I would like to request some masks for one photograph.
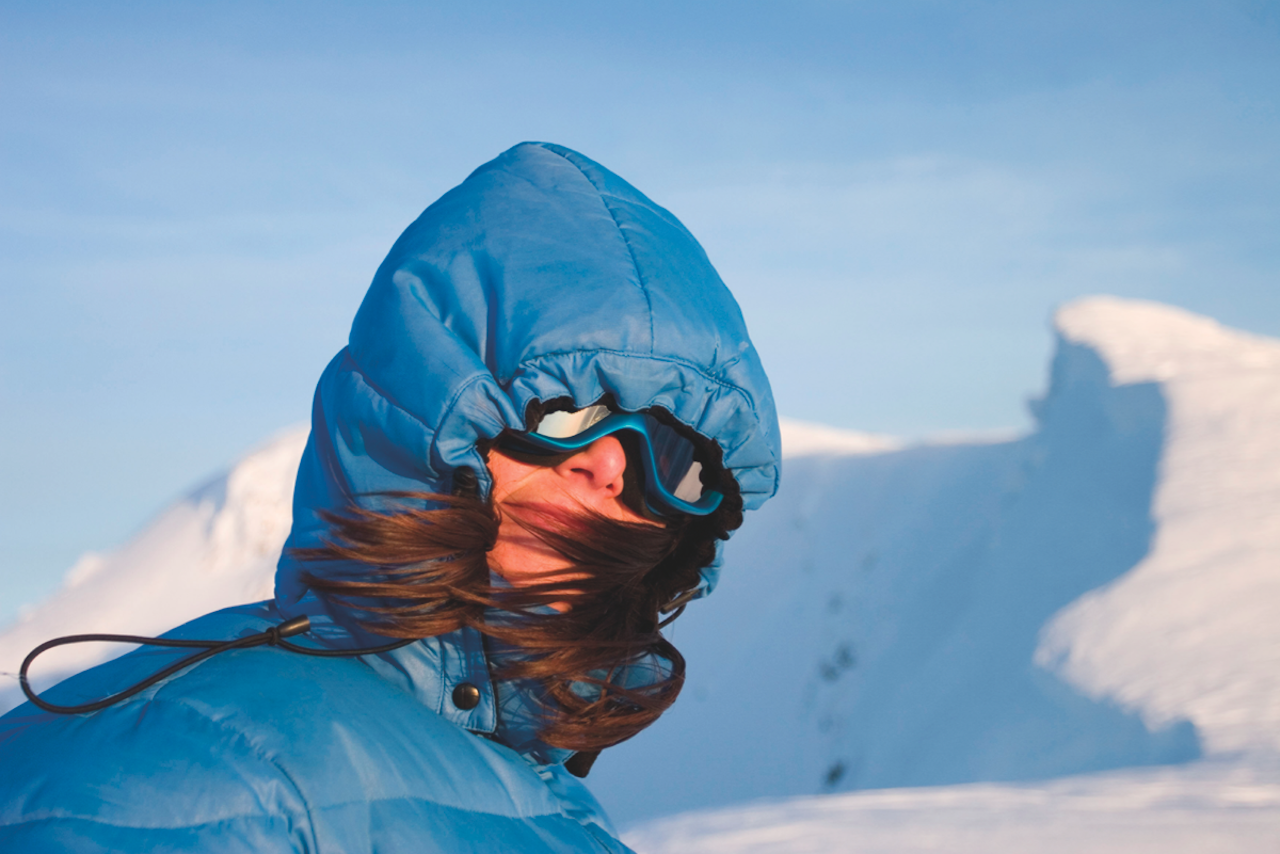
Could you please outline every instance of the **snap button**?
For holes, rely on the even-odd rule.
[[[479,704],[481,695],[479,689],[471,683],[463,682],[456,685],[452,692],[452,700],[455,706],[462,710],[470,710],[474,708]]]

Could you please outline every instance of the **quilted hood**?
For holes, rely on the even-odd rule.
[[[326,530],[320,511],[341,511],[353,505],[376,508],[389,491],[451,492],[454,471],[466,467],[478,476],[482,497],[492,485],[476,443],[509,428],[522,431],[529,402],[566,397],[585,407],[608,393],[627,412],[658,406],[719,445],[748,510],[758,507],[777,490],[781,453],[773,396],[738,307],[696,240],[674,216],[605,168],[566,147],[524,142],[482,166],[431,206],[401,235],[378,270],[352,326],[349,342],[326,367],[315,393],[311,432],[295,486],[292,530],[276,576],[277,606],[286,614],[313,610],[290,548],[316,546]],[[715,586],[719,559],[703,572],[703,593]]]

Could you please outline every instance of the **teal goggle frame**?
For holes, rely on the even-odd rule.
[[[504,435],[499,445],[508,444],[525,453],[552,456],[579,451],[602,437],[621,431],[632,431],[637,437],[643,468],[645,503],[652,512],[667,516],[674,512],[703,516],[714,512],[724,499],[722,493],[704,488],[700,478],[702,464],[696,460],[694,443],[651,415],[640,413],[616,413],[601,404],[578,410],[547,413],[533,431]]]

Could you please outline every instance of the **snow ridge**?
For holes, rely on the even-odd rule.
[[[1280,353],[1280,342],[1223,328],[1215,322],[1178,310],[1148,303],[1101,298],[1067,306],[1058,315],[1062,337],[1104,353],[1116,384],[1159,383],[1169,408],[1169,424],[1152,513],[1158,527],[1149,554],[1126,575],[1071,604],[1046,627],[1036,662],[1057,672],[1093,697],[1108,697],[1139,712],[1155,727],[1184,716],[1195,723],[1210,753],[1280,748],[1280,504]]]
[[[901,449],[904,443],[896,437],[839,429],[823,425],[780,417],[780,423],[784,459],[827,454],[837,455],[872,454]]]

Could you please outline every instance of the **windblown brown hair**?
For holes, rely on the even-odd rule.
[[[663,526],[616,521],[590,511],[568,514],[510,505],[505,516],[560,554],[571,567],[556,580],[532,586],[511,587],[491,585],[488,555],[496,540],[500,518],[492,505],[471,497],[405,492],[388,497],[430,504],[431,510],[405,506],[387,513],[355,508],[343,514],[325,514],[332,533],[322,547],[296,550],[293,555],[316,566],[306,579],[315,591],[351,609],[357,621],[370,630],[389,637],[422,638],[471,627],[520,650],[514,662],[502,666],[497,677],[532,679],[541,685],[544,709],[541,739],[552,746],[585,752],[598,751],[630,738],[656,720],[676,700],[684,681],[685,660],[660,630],[683,609],[683,602],[699,583],[699,570],[714,559],[715,542],[741,523],[741,501],[734,484],[720,510],[707,517],[682,517]],[[640,687],[619,685],[626,666],[652,661],[661,658],[666,677]],[[567,602],[568,610],[552,613],[544,606]]]

